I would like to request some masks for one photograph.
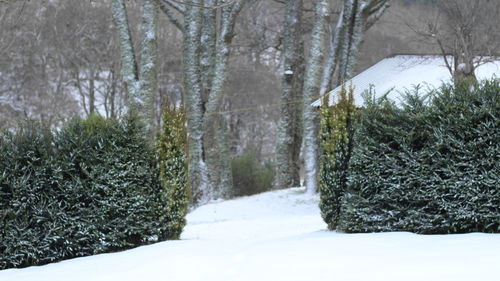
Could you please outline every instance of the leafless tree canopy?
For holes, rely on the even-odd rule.
[[[286,57],[286,51],[298,47],[306,60],[311,46],[311,33],[313,29],[315,0],[303,0],[300,10],[301,22],[294,34],[297,42],[304,43],[303,47],[287,41],[285,15],[289,1],[281,0],[246,0],[235,15],[231,10],[240,1],[156,0],[159,17],[155,30],[156,40],[156,82],[151,88],[151,118],[159,124],[162,105],[167,101],[184,105],[190,97],[189,87],[185,68],[187,61],[185,40],[189,28],[200,28],[201,39],[210,37],[210,26],[216,29],[217,38],[197,46],[201,59],[198,71],[202,97],[200,101],[202,120],[192,120],[217,128],[224,127],[231,158],[253,149],[262,160],[274,159],[279,119],[288,109],[283,109],[283,103],[302,104],[302,97],[294,94],[284,101],[284,71],[290,61]],[[9,1],[2,0],[0,4],[0,129],[14,129],[25,119],[39,120],[55,128],[73,116],[85,116],[97,114],[117,119],[127,111],[130,96],[129,85],[124,78],[119,36],[113,17],[112,0],[90,1],[73,0]],[[358,1],[360,7],[370,6],[360,14],[362,37],[349,41],[351,48],[360,48],[349,72],[350,77],[386,56],[395,53],[437,53],[454,57],[447,63],[453,76],[470,76],[476,66],[500,53],[499,28],[500,1],[494,0],[391,0],[384,13],[379,14],[376,8],[388,1]],[[138,63],[142,58],[141,46],[144,0],[125,1],[133,47]],[[329,36],[334,31],[342,12],[344,0],[330,0],[325,29]],[[331,78],[320,87],[324,91],[339,80],[342,63],[325,76]],[[330,37],[317,46],[327,60]],[[290,91],[302,88],[299,77],[288,85]],[[294,65],[294,71],[301,75],[306,72],[304,66]],[[190,20],[203,18],[199,27],[192,27]],[[214,80],[212,66],[223,74]],[[229,24],[224,25],[223,16],[228,16]],[[212,165],[220,165],[227,160],[222,159]],[[216,137],[220,131],[211,131]],[[292,111],[301,109],[291,106]],[[218,119],[210,116],[225,116]]]

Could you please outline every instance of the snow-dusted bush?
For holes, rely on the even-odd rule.
[[[340,201],[347,188],[347,179],[349,167],[349,160],[351,156],[353,145],[353,137],[356,123],[359,115],[354,103],[353,93],[353,89],[346,90],[345,85],[343,85],[339,94],[337,102],[334,106],[328,106],[328,101],[326,98],[321,109],[320,148],[320,169],[319,174],[320,208],[323,219],[327,222],[329,229],[333,230],[337,228],[341,206]]]
[[[255,194],[267,191],[271,189],[275,174],[275,172],[270,162],[262,164],[258,161],[255,151],[248,151],[241,156],[235,157],[232,161],[232,173],[234,190],[233,191],[233,196],[243,196]]]
[[[147,243],[156,237],[161,237],[165,222],[159,218],[165,209],[160,198],[161,187],[154,151],[148,144],[143,129],[135,119],[130,117],[121,122],[92,117],[84,121],[74,120],[55,135],[36,127],[30,127],[15,135],[3,136],[1,144],[0,170],[1,204],[1,245],[0,268],[19,267],[56,261],[69,258],[125,249]]]
[[[365,109],[355,135],[355,145],[350,162],[347,190],[342,200],[338,229],[349,232],[404,231],[425,233],[500,232],[500,88],[498,79],[485,82],[476,89],[465,86],[454,87],[447,84],[426,99],[415,93],[407,94],[403,107],[396,107],[392,102],[369,103]]]
[[[58,223],[66,218],[61,212],[61,208],[51,199],[58,197],[58,184],[53,180],[59,178],[60,172],[54,162],[54,149],[52,143],[52,134],[47,130],[34,124],[30,124],[15,134],[3,133],[0,138],[0,269],[17,266],[23,266],[37,263],[42,260],[49,262],[54,255],[49,254],[51,247],[55,248],[60,243],[59,239],[60,233],[66,230]],[[68,254],[56,248],[60,257]]]
[[[163,123],[163,129],[159,137],[157,144],[157,153],[161,184],[161,198],[164,209],[160,217],[163,222],[161,238],[165,239],[179,239],[186,222],[185,218],[189,202],[189,187],[187,177],[186,144],[187,138],[185,124],[185,115],[182,109],[177,110],[166,107],[162,117]]]

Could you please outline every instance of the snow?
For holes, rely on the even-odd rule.
[[[74,259],[44,266],[0,271],[0,281],[85,281],[179,280],[228,281],[242,280],[305,281],[337,280],[341,281],[394,280],[454,280],[498,280],[500,259],[500,235],[476,233],[459,235],[418,235],[407,233],[347,234],[327,231],[319,213],[317,195],[308,195],[303,188],[291,188],[228,201],[214,202],[200,207],[188,215],[188,224],[180,241],[168,241],[121,252]]]
[[[446,67],[442,56],[434,55],[397,55],[386,58],[364,71],[354,77],[346,83],[348,88],[351,84],[354,88],[354,97],[356,105],[361,106],[363,105],[362,93],[372,85],[378,98],[379,97],[390,91],[387,97],[395,101],[399,101],[400,94],[407,89],[412,89],[415,85],[420,85],[422,89],[433,89],[438,87],[444,82],[451,82],[451,75]],[[475,73],[478,80],[489,79],[494,76],[500,77],[500,61],[497,60],[480,65],[476,68]],[[335,101],[336,94],[340,91],[340,87],[338,87],[328,93],[329,97],[329,104],[332,105]],[[323,98],[320,98],[311,105],[317,107],[321,105]]]

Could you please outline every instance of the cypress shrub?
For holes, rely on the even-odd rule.
[[[333,230],[337,228],[341,206],[341,200],[347,188],[347,179],[349,167],[349,161],[352,153],[354,129],[358,118],[358,113],[354,103],[353,92],[352,86],[347,92],[345,85],[342,85],[337,102],[334,106],[328,106],[328,100],[325,99],[321,108],[320,149],[320,164],[319,177],[320,205],[321,215],[327,224],[329,229]]]
[[[499,79],[484,82],[481,86],[473,89],[465,85],[456,86],[446,85],[429,96],[423,97],[416,91],[406,94],[404,105],[399,107],[388,101],[368,103],[362,114],[360,125],[355,134],[355,144],[351,159],[346,193],[343,197],[338,229],[348,232],[404,231],[419,233],[429,233],[500,232],[500,190],[498,186],[500,179],[499,138],[500,108]]]
[[[157,153],[161,184],[161,197],[163,208],[160,218],[162,222],[162,231],[161,235],[163,239],[179,239],[183,228],[186,223],[185,219],[189,202],[189,187],[187,177],[187,164],[186,153],[187,137],[185,125],[185,114],[181,109],[177,110],[167,107],[164,111],[162,118],[163,122],[163,129],[157,143]]]
[[[164,215],[166,201],[162,194],[158,165],[154,150],[149,145],[142,126],[134,117],[129,116],[124,121],[106,120],[95,116],[83,121],[75,119],[56,134],[35,126],[28,127],[15,134],[4,133],[0,139],[0,217],[1,221],[0,268],[20,267],[47,263],[64,259],[126,249],[167,238],[164,234],[169,231],[170,217]]]

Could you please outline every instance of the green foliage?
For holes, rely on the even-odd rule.
[[[166,108],[163,114],[163,129],[157,143],[157,152],[161,183],[162,187],[161,192],[161,198],[164,208],[161,217],[163,222],[161,238],[166,239],[179,239],[183,228],[186,223],[185,217],[187,213],[187,209],[189,202],[189,187],[187,177],[186,143],[187,139],[185,124],[185,113],[181,110],[177,111],[174,109]]]
[[[48,130],[35,124],[29,124],[26,128],[21,129],[15,134],[5,133],[1,135],[0,148],[0,220],[1,225],[0,230],[0,269],[21,265],[27,265],[37,262],[46,253],[48,248],[59,243],[57,234],[62,230],[53,228],[46,233],[43,228],[51,228],[60,218],[59,206],[51,204],[51,197],[57,197],[57,188],[51,179],[60,172],[55,167],[53,159],[54,150],[52,144],[52,136]]]
[[[263,165],[258,161],[255,151],[249,151],[241,156],[237,157],[232,160],[232,171],[234,190],[234,196],[243,196],[255,194],[267,191],[271,189],[275,174],[275,172],[270,162]]]
[[[405,231],[427,233],[500,232],[500,173],[499,153],[500,149],[500,94],[499,79],[484,82],[481,86],[473,89],[465,85],[456,87],[447,84],[427,98],[416,92],[407,93],[403,107],[398,107],[387,101],[369,103],[363,112],[359,127],[355,134],[355,144],[350,162],[347,191],[343,197],[338,229],[349,232]]]
[[[143,128],[135,118],[129,116],[125,121],[105,120],[99,117],[92,117],[85,121],[75,120],[55,134],[35,126],[28,127],[15,134],[3,134],[0,141],[1,233],[1,245],[0,268],[20,267],[51,262],[69,258],[125,249],[144,244],[160,236],[165,222],[158,217],[165,209],[159,196],[161,189],[154,152],[147,144]]]
[[[358,118],[358,113],[354,103],[353,92],[352,87],[347,91],[343,85],[339,94],[338,102],[333,106],[328,106],[328,100],[325,99],[321,108],[320,150],[320,166],[319,179],[320,201],[320,208],[323,219],[327,222],[329,229],[333,230],[337,228],[341,206],[341,200],[347,188],[347,179],[349,167],[349,162],[353,146],[353,138],[355,126]]]

